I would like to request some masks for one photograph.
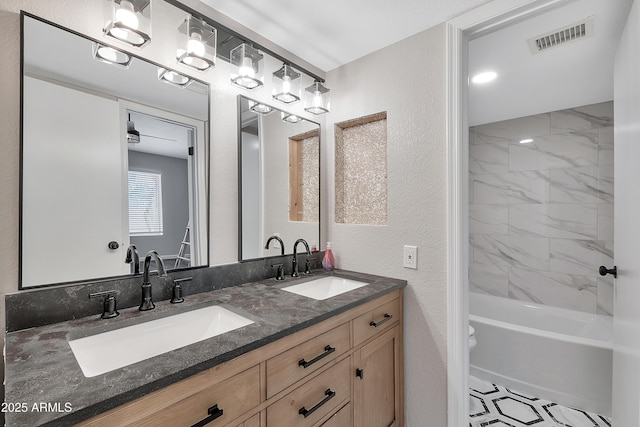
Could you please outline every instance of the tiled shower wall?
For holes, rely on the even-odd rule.
[[[599,265],[613,267],[613,101],[477,126],[470,129],[470,216],[469,220],[470,242],[469,281],[471,291],[573,309],[592,313],[611,314],[613,306],[613,279],[598,276]],[[528,143],[519,142],[527,137],[534,140]]]

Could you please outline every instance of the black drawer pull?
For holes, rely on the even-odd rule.
[[[377,322],[372,321],[370,322],[370,326],[375,327],[377,327],[386,322],[392,318],[392,315],[387,313],[385,313],[384,316],[384,318]]]
[[[334,397],[335,397],[336,393],[330,389],[325,390],[325,398],[319,402],[314,406],[311,409],[307,410],[304,406],[299,410],[299,414],[304,416],[305,419],[327,402]]]
[[[215,420],[221,416],[223,415],[223,410],[218,408],[217,404],[207,409],[209,415],[208,417],[193,425],[192,427],[201,427]]]
[[[306,368],[317,362],[323,358],[334,352],[337,349],[328,345],[324,347],[324,352],[311,360],[307,362],[305,359],[302,359],[297,363],[304,368]]]

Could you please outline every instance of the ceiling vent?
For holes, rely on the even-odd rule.
[[[528,39],[527,42],[532,53],[536,54],[550,49],[556,47],[561,46],[570,42],[583,39],[592,35],[593,29],[593,15],[574,24],[560,28],[542,35]]]

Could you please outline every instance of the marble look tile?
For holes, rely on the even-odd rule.
[[[469,206],[469,232],[472,234],[482,234],[505,235],[509,234],[509,227],[508,223],[509,217],[509,210],[508,205],[502,204],[474,204]]]
[[[549,244],[548,239],[544,238],[511,236],[495,236],[473,235],[471,241],[474,252],[473,262],[480,264],[490,265],[498,267],[503,267],[507,266],[525,268],[544,270],[549,270]]]
[[[552,112],[550,114],[550,123],[551,133],[558,133],[570,131],[599,128],[613,125],[613,102],[608,102],[601,103],[575,108]]]
[[[533,142],[522,144],[518,142],[509,143],[509,151],[508,162],[510,171],[516,171],[539,170],[591,166],[596,166],[598,161],[598,133],[594,130],[575,132],[536,137]]]
[[[468,185],[468,192],[469,204],[474,204],[475,200],[474,199],[473,183],[473,179],[474,175],[471,173],[469,174]]]
[[[598,213],[597,204],[519,204],[509,206],[509,235],[578,239],[597,239]]]
[[[603,200],[608,203],[613,203],[614,195],[614,165],[605,165],[603,166],[598,166],[597,170],[598,184],[598,190]]]
[[[567,274],[509,268],[509,297],[516,299],[586,312],[595,313],[597,304],[597,279],[593,277],[579,276]]]
[[[607,149],[614,149],[614,126],[607,126],[609,127],[599,128],[598,131],[598,140],[600,148]]]
[[[612,182],[600,183],[598,177],[600,168],[596,167],[580,167],[582,168],[560,169],[550,170],[549,173],[550,186],[549,191],[549,200],[553,203],[613,203],[613,197]],[[604,173],[604,168],[609,168],[606,166],[602,168]]]
[[[550,271],[578,275],[597,277],[599,265],[613,265],[613,241],[588,240],[550,239]]]
[[[557,425],[562,426],[598,426],[596,419],[592,418],[593,414],[589,414],[583,411],[561,406],[555,403],[551,403],[543,406],[543,410],[548,414]]]
[[[469,146],[469,169],[471,173],[479,174],[496,173],[501,173],[508,172],[509,168],[509,147],[508,143],[489,143],[485,144],[477,144]]]
[[[614,205],[609,203],[600,203],[597,205],[598,215],[598,221],[597,240],[614,240]]]
[[[614,309],[614,280],[612,276],[609,275],[605,277],[597,277],[597,313],[605,315],[613,315]]]
[[[606,166],[613,165],[614,163],[614,150],[610,149],[605,149],[599,148],[598,153],[598,166]]]
[[[536,136],[547,135],[550,133],[550,117],[548,113],[541,114],[487,124],[473,127],[472,130],[475,134],[471,141],[472,144],[479,143],[513,141],[518,141],[525,138],[531,138]]]
[[[474,175],[473,180],[474,201],[478,204],[513,203],[545,203],[549,201],[549,175],[551,171],[530,171],[526,172],[511,172],[502,174]]]
[[[508,297],[508,279],[509,275],[507,266],[500,266],[472,263],[470,263],[469,274],[469,291],[477,293],[503,297]]]

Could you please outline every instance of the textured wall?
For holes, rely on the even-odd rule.
[[[327,130],[323,154],[324,167],[323,188],[328,188],[328,197],[323,202],[323,214],[329,221],[329,234],[338,267],[405,279],[410,283],[405,292],[405,401],[407,426],[445,426],[447,422],[447,393],[446,250],[446,120],[445,25],[443,24],[329,72],[328,77],[332,91],[332,110],[327,119]],[[387,111],[388,213],[386,226],[335,224],[334,170],[334,124],[382,111]],[[404,244],[418,245],[418,270],[411,270],[402,268],[402,254]]]
[[[613,277],[601,278],[597,272],[600,265],[613,266],[613,101],[477,126],[470,129],[470,260],[469,279],[471,291],[595,313],[612,314]],[[519,143],[523,138],[533,138],[531,143]]]

